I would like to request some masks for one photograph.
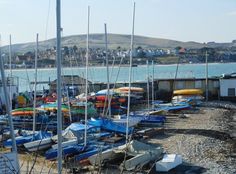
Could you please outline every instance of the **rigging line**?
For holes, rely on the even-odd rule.
[[[44,168],[46,164],[46,157],[43,162],[43,164],[39,174],[42,174]]]
[[[7,89],[5,74],[4,65],[2,57],[2,53],[1,46],[2,48],[1,34],[0,37],[0,66],[2,82],[3,87],[3,91],[5,99],[6,106],[6,110],[8,117],[8,123],[10,124],[8,124],[10,128],[10,133],[12,141],[12,152],[14,152],[16,156],[16,166],[18,170],[19,168],[19,161],[18,156],[16,143],[14,131],[14,127],[10,108],[9,104],[10,106],[10,102],[9,99],[10,101],[8,94],[9,96],[9,93]]]
[[[110,104],[111,106],[111,101],[113,97],[113,94],[110,95],[109,93],[110,96],[108,96],[108,107],[109,107],[106,111],[105,115],[107,116],[109,113],[109,118],[111,114],[108,112],[111,112],[111,108]],[[109,79],[113,78],[112,77],[114,67],[115,57],[114,58],[112,64],[112,66],[110,74],[108,74]],[[116,85],[113,85],[113,88],[109,91],[112,91],[113,92],[115,88],[114,86]]]
[[[93,92],[95,91],[94,83],[93,83],[95,80],[95,67],[94,66],[90,66],[90,70],[89,70],[91,82],[92,82],[89,87],[91,88],[90,91]],[[92,62],[92,58],[90,55],[90,59]]]
[[[93,84],[89,85],[88,86],[89,89],[87,89],[91,92],[93,89],[94,92],[95,90],[93,82],[95,81],[94,78],[95,74],[95,70],[93,66],[89,66],[91,67],[88,69],[88,75],[90,78],[92,83]],[[88,60],[89,58],[89,62],[92,62],[92,57],[90,54]],[[92,53],[92,48],[90,48],[91,50]],[[91,85],[92,89],[92,90],[90,88]]]
[[[118,69],[118,70],[115,81],[114,80],[114,84],[112,90],[113,92],[116,87],[116,84],[119,76],[121,65],[123,61],[124,58],[122,56],[119,64]],[[109,102],[111,103],[112,98],[109,98]],[[107,112],[106,114],[108,114]]]
[[[109,104],[110,99],[109,101],[110,95],[110,91],[109,87],[110,89],[109,85],[110,87],[109,80],[109,69],[108,65],[109,67],[108,54],[108,50],[107,46],[108,48],[107,41],[107,26],[105,22],[104,26],[105,30],[105,51],[106,67],[107,83],[107,92],[105,98],[104,106],[103,115],[106,113],[105,117],[106,116],[107,118],[107,112],[109,112],[109,119],[110,117],[110,102]],[[106,109],[109,111],[104,110]]]
[[[95,81],[94,78],[95,74],[95,70],[92,66],[89,71],[90,78],[92,83],[91,86],[92,90],[90,89],[88,90],[93,91],[91,90],[95,91],[94,84],[93,82]],[[90,87],[90,86],[89,85],[89,87]]]
[[[49,169],[48,174],[55,173],[50,171],[53,170],[53,168],[56,163],[55,160],[51,165]]]
[[[114,55],[113,60],[111,70],[111,71],[109,79],[112,79],[114,67],[116,57]]]
[[[46,22],[45,35],[45,40],[47,40],[48,28],[49,19],[50,15],[51,1],[52,0],[49,0],[48,3],[48,8]]]
[[[72,87],[73,97],[74,95],[74,73],[72,65],[72,57],[69,51],[69,59],[70,67],[72,68],[70,68],[72,71],[71,75],[72,73],[71,77]],[[68,88],[68,90],[69,90],[69,89]],[[68,97],[69,97],[69,96],[68,95]],[[69,100],[69,99],[68,98],[68,100]]]
[[[31,173],[32,172],[35,165],[37,161],[37,159],[39,155],[39,147],[41,144],[43,139],[44,138],[40,139],[40,141],[37,147],[37,149],[33,163],[32,167],[31,168],[29,173]],[[43,132],[46,132],[48,128],[49,122],[48,122],[45,127]],[[43,122],[42,124],[43,120],[42,120],[40,127],[40,130],[44,129],[43,128]]]
[[[79,79],[80,86],[79,91],[79,93],[83,93],[83,91],[85,95],[84,89],[85,87],[84,81],[82,79],[85,79],[84,75],[84,71],[86,71],[81,67],[84,67],[84,62],[82,52],[83,51],[79,50],[78,53],[80,56],[78,56],[78,59],[82,58],[81,59],[81,63],[82,66],[76,69],[78,70],[77,72],[80,78],[83,78],[81,79]],[[80,61],[80,60],[77,60],[76,58],[76,60],[77,68],[79,64],[78,61]]]
[[[67,86],[66,87],[65,73],[65,68],[64,70],[63,65],[61,69],[62,69],[62,85],[64,90],[62,91],[64,92],[65,89],[68,101],[67,104],[68,105],[69,113],[70,122],[72,122],[71,109],[70,105],[69,94],[68,90],[70,89],[66,88]],[[64,102],[64,93],[63,95],[63,104]],[[62,54],[62,58],[63,60],[63,56]]]
[[[32,172],[35,165],[36,164],[39,153],[39,146],[40,146],[43,139],[41,139],[37,147],[37,149],[36,153],[34,157],[35,157],[32,165],[29,173],[31,173]],[[40,129],[41,131],[42,129],[44,133],[45,132],[46,132],[48,128],[50,121],[47,123],[46,124],[45,128],[44,129],[44,130],[43,130],[43,124],[43,119],[40,126]]]
[[[130,58],[129,73],[129,83],[128,98],[127,112],[126,129],[126,143],[127,145],[129,134],[128,132],[129,128],[129,121],[130,109],[131,93],[131,84],[132,68],[133,53],[133,49],[134,35],[134,31],[135,15],[135,1],[133,5],[133,6],[132,27],[131,41],[130,46]]]
[[[16,174],[20,171],[16,171],[16,170],[13,163],[11,159],[10,160],[8,156],[5,155],[7,154],[1,154],[1,158],[3,158],[1,160],[2,164],[4,160],[5,164],[5,167],[13,173],[17,173]],[[7,161],[10,165],[7,165],[6,162]]]
[[[78,67],[79,63],[78,65],[78,59],[76,59],[80,57],[77,57],[77,53],[73,50],[73,54],[75,58],[75,67],[76,69],[74,70],[78,70],[74,73],[77,74],[78,74],[79,78],[79,80],[81,76],[81,72]],[[82,87],[82,85],[78,86],[78,88],[79,92],[80,92],[80,88],[79,87]],[[80,84],[80,80],[78,81]],[[78,50],[78,49],[77,48],[77,50]]]
[[[126,145],[124,158],[123,162],[123,166],[121,172],[122,173],[125,168],[125,164],[127,156],[128,147],[128,144],[132,143],[131,142],[131,135],[129,135],[129,121],[130,109],[131,93],[131,84],[132,68],[133,52],[134,33],[135,16],[135,3],[134,1],[133,8],[132,25],[131,44],[130,42],[130,56],[129,73],[129,82],[128,99],[127,110],[126,127]]]
[[[179,67],[180,59],[180,55],[178,58],[176,69],[175,75],[172,88],[173,91],[172,92],[171,99],[172,99],[173,98],[173,94],[174,90],[177,77]],[[173,104],[172,100],[171,100],[172,106]]]
[[[26,65],[25,63],[25,68],[27,79],[26,79],[29,85],[29,89],[32,94],[32,89],[33,91],[31,84],[30,85],[30,80],[29,76]]]

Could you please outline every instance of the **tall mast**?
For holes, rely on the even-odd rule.
[[[154,103],[154,99],[155,101],[154,96],[154,62],[152,59],[152,103]],[[151,105],[153,106],[155,105]]]
[[[206,100],[207,103],[208,99],[208,53],[206,49],[205,57],[206,61],[205,59],[206,63],[206,67],[205,72],[206,70],[206,77],[205,86]]]
[[[106,56],[105,54],[106,62],[107,78],[107,95],[108,93],[107,98],[108,96],[107,100],[108,98],[107,102],[108,100],[108,109],[107,107],[108,111],[108,115],[110,119],[111,117],[111,108],[110,103],[111,105],[110,96],[110,91],[109,76],[109,69],[108,65],[109,67],[108,55],[108,51],[107,36],[107,28],[106,24],[104,24],[105,32],[105,48]]]
[[[150,100],[149,95],[150,91],[149,88],[150,90],[149,85],[149,61],[148,60],[146,61],[147,67],[147,100],[148,110],[148,114],[149,116],[150,106]]]
[[[34,95],[33,108],[34,112],[33,113],[33,134],[35,133],[36,121],[36,99],[37,83],[37,67],[38,51],[38,34],[37,32],[36,39],[36,43],[35,58],[35,75],[34,90]]]
[[[9,124],[10,128],[10,133],[12,141],[12,151],[15,152],[16,157],[17,173],[19,169],[19,161],[18,156],[16,143],[15,139],[14,128],[12,119],[10,103],[9,94],[8,96],[9,92],[7,89],[6,82],[6,80],[4,70],[2,55],[1,50],[1,35],[0,38],[0,63],[1,73],[3,89],[6,103],[6,110],[8,117]]]
[[[12,110],[12,99],[11,101],[12,95],[12,84],[11,86],[12,82],[12,49],[11,38],[11,34],[9,37],[9,59],[10,73],[10,88],[9,92],[10,100],[10,110]]]
[[[58,155],[57,153],[58,163],[57,167],[58,171],[58,174],[61,174],[62,172],[62,134],[62,122],[61,103],[61,95],[62,97],[61,90],[61,0],[57,0],[56,11],[56,18],[57,30],[56,28],[57,36],[57,46],[56,50],[57,70],[57,126],[58,144]]]
[[[88,107],[88,98],[87,100],[88,96],[87,98],[88,94],[88,67],[89,51],[89,24],[90,10],[90,6],[88,6],[87,23],[87,41],[86,48],[87,52],[86,57],[86,78],[85,93],[86,102],[85,105],[85,127],[84,142],[84,146],[88,145],[87,144],[87,123]]]
[[[133,14],[132,19],[133,17],[132,21],[133,19],[132,24],[132,33],[131,37],[130,52],[130,58],[129,73],[129,83],[128,98],[127,114],[126,127],[126,143],[128,143],[129,139],[129,131],[128,133],[129,127],[129,123],[130,107],[130,99],[131,89],[131,85],[132,67],[133,51],[134,30],[135,14],[135,3],[134,1],[133,10]]]

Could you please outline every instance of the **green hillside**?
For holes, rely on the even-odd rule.
[[[134,47],[140,46],[144,48],[174,48],[178,46],[180,46],[186,48],[200,48],[205,46],[204,44],[195,42],[184,42],[166,39],[155,38],[140,36],[135,36],[134,39]],[[116,34],[108,34],[108,47],[111,49],[115,49],[119,46],[122,48],[126,49],[130,47],[130,35]],[[79,35],[67,36],[62,38],[62,45],[71,46],[75,45],[81,48],[85,48],[86,46],[86,36],[85,34],[83,35]],[[95,48],[103,48],[104,46],[104,34],[91,34],[90,37],[90,47]],[[35,48],[35,43],[23,43],[21,44],[13,44],[12,48],[14,52],[18,52],[21,53],[34,50]],[[56,40],[54,39],[48,39],[50,40],[43,41],[39,43],[39,48],[41,49],[45,49],[50,48],[56,45]],[[206,46],[214,47],[221,46],[225,47],[230,46],[233,44],[231,43],[214,43],[214,42],[209,44]],[[8,50],[8,46],[4,46],[2,51],[6,51]]]

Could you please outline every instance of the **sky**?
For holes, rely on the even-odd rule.
[[[213,41],[218,42],[230,42],[236,38],[236,0],[136,0],[135,31],[135,35],[150,36],[148,37],[163,38],[184,41],[209,42]],[[132,20],[133,0],[61,0],[61,20],[63,31],[62,35],[65,36],[81,34],[86,34],[87,30],[87,9],[90,5],[90,33],[104,33],[104,23],[106,23],[108,33],[125,34],[131,34],[132,24]],[[0,32],[3,45],[9,45],[9,35],[12,34],[12,44],[19,43],[32,42],[36,40],[36,33],[39,33],[39,39],[40,41],[56,37],[56,0],[0,0]]]

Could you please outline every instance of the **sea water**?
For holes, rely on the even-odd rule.
[[[170,65],[154,65],[154,69],[150,64],[148,70],[149,74],[149,78],[152,78],[152,74],[154,77],[154,79],[164,79],[175,78],[175,76],[178,78],[206,78],[206,64],[179,64],[178,71],[177,70],[177,64],[172,64]],[[12,72],[13,76],[18,77],[19,81],[19,91],[22,92],[26,91],[30,91],[30,88],[33,89],[33,85],[29,82],[34,82],[35,76],[35,69],[14,69]],[[236,63],[209,63],[208,66],[208,77],[219,76],[223,74],[228,74],[236,71]],[[118,82],[128,82],[129,72],[129,66],[124,66],[119,68],[118,66],[112,67],[110,65],[109,70],[110,78],[110,82],[114,83],[117,79]],[[107,77],[106,73],[107,73],[106,67],[98,67],[94,66],[89,68],[88,75],[88,80],[95,82],[107,82]],[[44,69],[38,69],[37,78],[37,82],[48,81],[52,81],[56,79],[57,72],[55,68],[46,68]],[[147,65],[140,65],[142,66],[132,67],[132,75],[131,77],[132,81],[143,81],[147,80]],[[85,67],[75,67],[71,68],[62,68],[62,75],[78,75],[85,78]],[[48,84],[37,85],[37,89],[40,90],[49,88]],[[9,70],[7,70],[5,75],[9,76]]]

